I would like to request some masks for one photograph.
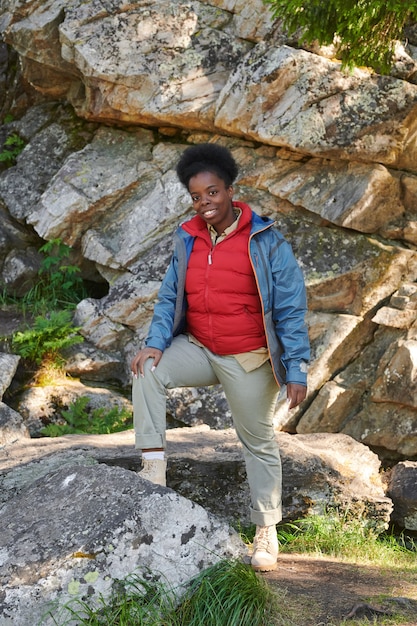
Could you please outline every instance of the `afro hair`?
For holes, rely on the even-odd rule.
[[[177,175],[181,183],[188,189],[190,178],[202,172],[210,172],[215,174],[225,182],[226,187],[231,186],[238,175],[238,167],[232,155],[228,149],[222,146],[211,143],[205,143],[189,147],[182,154],[176,168]]]

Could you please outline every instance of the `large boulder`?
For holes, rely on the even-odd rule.
[[[67,424],[63,415],[77,400],[84,398],[89,401],[84,410],[91,415],[97,409],[107,412],[115,408],[127,415],[131,415],[132,407],[130,400],[120,393],[111,389],[101,386],[93,386],[93,383],[84,384],[78,380],[61,377],[48,384],[39,385],[31,384],[21,394],[16,408],[23,419],[25,425],[32,436],[39,436],[43,428],[49,424]],[[75,424],[76,428],[81,428],[81,415],[78,415],[80,422]],[[77,410],[74,414],[77,418]]]
[[[214,106],[217,96],[235,65],[251,46],[232,32],[223,32],[230,20],[230,13],[201,2],[189,3],[176,0],[169,3],[159,0],[149,3],[146,8],[125,3],[120,0],[101,8],[100,20],[96,20],[97,8],[94,2],[81,2],[63,3],[59,0],[51,0],[46,3],[35,4],[31,11],[18,17],[14,13],[7,31],[7,38],[19,52],[24,60],[25,75],[37,88],[54,96],[67,97],[81,116],[92,119],[109,120],[151,125],[168,123],[182,125],[187,118],[189,125],[213,130]],[[47,69],[46,73],[38,72],[42,65]]]
[[[0,602],[0,621],[5,626],[16,624],[16,615],[20,626],[32,626],[43,618],[42,624],[55,624],[54,619],[71,600],[89,597],[90,601],[108,598],[117,580],[134,573],[144,576],[151,572],[154,579],[171,586],[178,594],[181,585],[205,568],[223,558],[243,557],[245,550],[241,539],[227,524],[169,489],[158,487],[140,478],[134,472],[104,465],[67,465],[32,483],[6,503],[0,511],[1,538],[0,543],[2,592]]]
[[[8,388],[15,375],[20,360],[19,356],[7,353],[0,352],[0,401],[3,397],[4,393]]]
[[[9,122],[6,127],[8,135],[16,134],[24,140],[25,146],[22,152],[18,155],[16,165],[5,170],[0,178],[0,195],[5,203],[10,214],[19,222],[24,222],[26,218],[31,212],[54,175],[60,168],[65,160],[72,152],[80,150],[92,138],[93,126],[87,124],[76,118],[70,108],[57,103],[44,103],[32,108],[19,120]]]
[[[30,434],[22,416],[6,404],[0,401],[0,446],[5,446],[16,442],[22,439],[30,437]]]

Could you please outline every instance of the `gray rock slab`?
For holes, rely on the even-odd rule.
[[[116,580],[135,573],[166,584],[179,594],[182,584],[221,558],[243,558],[247,551],[238,534],[225,522],[170,489],[156,486],[140,478],[136,473],[122,468],[97,465],[68,465],[36,480],[3,506],[0,512],[0,578],[2,585],[0,600],[0,623],[4,626],[11,624],[26,626],[56,624],[54,617],[61,615],[62,607],[71,600],[88,598],[89,604],[102,597],[108,597]]]

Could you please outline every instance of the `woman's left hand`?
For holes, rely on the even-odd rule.
[[[307,392],[307,387],[299,384],[293,383],[287,383],[287,401],[289,404],[289,409],[292,409],[296,407],[306,398]]]

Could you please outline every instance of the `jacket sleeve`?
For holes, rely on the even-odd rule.
[[[272,313],[275,331],[282,348],[281,361],[286,371],[286,382],[307,385],[307,367],[310,357],[310,347],[307,327],[305,321],[305,316],[307,309],[306,291],[302,272],[292,251],[290,244],[280,234],[280,239],[276,243],[274,253],[270,255],[270,259],[272,274]]]
[[[163,351],[171,344],[173,336],[173,329],[177,298],[178,280],[178,258],[175,252],[174,253],[158,293],[158,298],[154,308],[154,312],[148,334],[145,343],[146,346],[156,348]]]

